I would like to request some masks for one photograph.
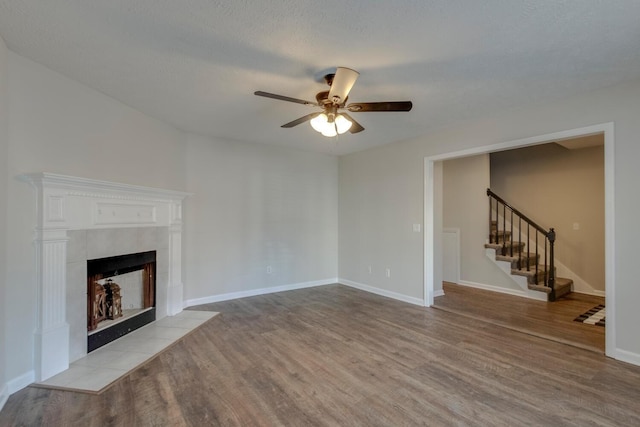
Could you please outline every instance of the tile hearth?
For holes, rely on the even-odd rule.
[[[100,393],[113,383],[133,370],[156,356],[171,345],[217,315],[217,312],[187,310],[171,317],[165,317],[128,334],[121,338],[94,351],[82,358],[70,364],[69,368],[45,381],[33,384],[33,386],[93,393]]]

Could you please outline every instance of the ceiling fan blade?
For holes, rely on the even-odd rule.
[[[349,93],[356,81],[359,75],[358,71],[343,67],[338,67],[332,81],[328,98],[329,100],[341,105],[346,101]]]
[[[366,129],[362,126],[348,114],[341,112],[343,113],[339,113],[342,115],[350,121],[352,122],[352,126],[349,130],[350,134],[354,134],[362,131]]]
[[[317,106],[318,104],[313,102],[299,99],[271,93],[261,91],[257,91],[253,93],[255,95],[270,98],[285,101],[297,103],[305,105],[310,105]]]
[[[284,128],[289,128],[293,127],[310,120],[322,113],[320,112],[315,112],[317,113],[312,113],[285,124],[280,127]]]
[[[348,111],[353,112],[404,112],[412,110],[412,101],[399,101],[397,102],[383,102],[361,103],[354,103],[350,104],[346,107]]]

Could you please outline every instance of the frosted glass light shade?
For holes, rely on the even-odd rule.
[[[335,119],[335,125],[337,129],[337,134],[342,134],[346,132],[351,128],[352,124],[353,123],[342,115],[338,115]]]
[[[322,134],[323,135],[327,137],[334,137],[337,135],[336,126],[335,127],[334,123],[327,123],[327,125],[325,129],[321,132]]]
[[[338,134],[342,134],[348,131],[352,127],[352,122],[340,114],[336,115],[335,120],[330,123],[329,118],[326,113],[321,113],[310,121],[311,126],[318,132],[327,137],[333,137]]]
[[[314,130],[321,133],[324,131],[328,124],[328,118],[326,114],[322,113],[321,113],[310,121],[310,123]]]

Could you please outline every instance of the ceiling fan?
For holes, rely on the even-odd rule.
[[[254,91],[254,95],[290,102],[319,107],[323,110],[309,114],[281,126],[285,128],[290,128],[308,121],[315,130],[328,137],[332,137],[348,131],[353,134],[363,131],[364,127],[352,118],[345,110],[350,113],[365,112],[403,112],[412,110],[412,101],[353,103],[347,105],[348,95],[359,75],[357,71],[343,67],[337,67],[336,72],[323,76],[331,90],[319,92],[316,96],[316,102],[309,101],[261,91]]]

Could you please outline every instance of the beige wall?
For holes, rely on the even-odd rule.
[[[547,144],[538,146],[500,152],[491,154],[491,189],[544,228],[555,227],[557,237],[555,258],[584,280],[595,290],[604,291],[605,287],[604,252],[604,147],[600,146],[569,150],[557,144]],[[578,224],[578,231],[572,226]]]
[[[339,252],[340,258],[339,269],[340,277],[363,285],[418,299],[423,299],[423,289],[415,284],[422,284],[423,242],[423,228],[420,233],[413,232],[413,224],[422,224],[423,157],[412,155],[412,146],[401,144],[394,144],[362,152],[358,155],[340,158],[339,181]],[[391,277],[386,277],[386,268],[391,270]],[[373,269],[368,272],[369,265]]]
[[[403,280],[377,280],[374,285],[386,290],[416,296],[422,295],[423,281],[422,238],[406,231],[412,221],[423,217],[423,185],[424,157],[439,155],[604,123],[615,122],[615,152],[610,164],[615,170],[614,219],[615,227],[612,277],[615,277],[616,333],[613,354],[640,364],[640,342],[637,338],[636,313],[640,298],[635,257],[637,243],[640,239],[640,229],[637,225],[637,213],[640,209],[640,193],[637,188],[639,177],[638,161],[640,154],[640,80],[541,105],[525,107],[494,114],[472,121],[462,121],[410,141],[388,145],[340,157],[340,259],[339,263],[340,277],[356,280],[365,277],[360,270],[370,258],[399,266],[398,276]],[[411,114],[420,115],[420,107],[416,105]]]
[[[490,178],[490,163],[488,154],[443,161],[443,227],[448,228],[456,228],[460,230],[460,282],[485,287],[498,287],[517,291],[521,290],[516,283],[512,280],[486,256],[484,245],[488,241],[489,231],[489,217],[486,190],[489,186]]]

